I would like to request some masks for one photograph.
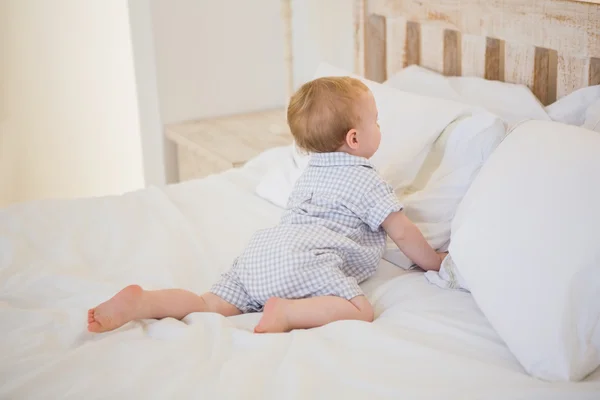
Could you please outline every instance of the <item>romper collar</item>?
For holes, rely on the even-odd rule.
[[[351,155],[347,153],[343,152],[331,152],[327,153],[312,153],[309,164],[313,166],[318,166],[322,167],[329,166],[363,166],[373,168],[373,166],[369,160],[365,158]]]

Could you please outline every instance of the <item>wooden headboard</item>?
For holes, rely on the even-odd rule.
[[[381,82],[395,72],[411,64],[417,64],[450,76],[474,76],[527,85],[543,104],[548,104],[581,87],[600,84],[600,0],[355,0],[355,71],[369,79]]]

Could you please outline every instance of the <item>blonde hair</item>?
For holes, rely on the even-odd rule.
[[[301,86],[291,98],[287,111],[287,118],[289,127],[298,147],[306,151],[319,153],[335,151],[343,145],[347,132],[357,126],[360,121],[357,111],[357,100],[365,93],[370,91],[366,85],[357,79],[349,77],[323,77],[308,82]]]

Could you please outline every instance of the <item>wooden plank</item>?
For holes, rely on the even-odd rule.
[[[600,58],[591,58],[590,61],[589,70],[588,85],[592,86],[593,85],[600,85]]]
[[[391,17],[396,16],[403,16],[412,21],[424,23],[430,21],[435,21],[447,28],[454,29],[466,34],[498,38],[504,41],[557,50],[562,54],[581,57],[600,57],[600,6],[596,4],[577,2],[567,2],[563,0],[404,0],[400,1],[378,0],[368,0],[369,13]]]
[[[548,105],[555,101],[556,101],[557,91],[557,65],[558,63],[556,51],[537,47],[535,50],[534,69],[533,92],[543,105]]]
[[[462,41],[460,32],[452,30],[445,30],[443,37],[444,42],[443,53],[443,73],[447,76],[461,76],[462,72],[461,55],[462,57],[461,48]]]
[[[462,46],[461,50],[462,54],[462,61],[461,65],[462,73],[465,76],[484,77],[485,73],[486,38],[484,37],[464,34],[462,36]]]
[[[504,41],[493,38],[486,38],[485,61],[485,72],[484,77],[489,80],[493,80],[504,81],[505,75],[505,50]]]
[[[420,56],[421,60],[420,65],[426,68],[443,74],[444,68],[444,28],[437,24],[421,24],[420,28],[421,40]]]
[[[557,98],[560,98],[580,88],[588,86],[588,60],[584,59],[571,57],[559,54],[558,56],[557,77]]]
[[[420,24],[410,21],[406,21],[406,31],[405,50],[404,67],[414,64],[419,65],[421,64],[421,37]]]
[[[370,15],[366,17],[365,34],[365,77],[376,82],[383,82],[386,78],[386,67],[387,63],[386,58],[386,18],[378,15]]]
[[[405,59],[406,37],[407,30],[406,19],[402,18],[392,18],[387,20],[386,27],[387,34],[386,43],[387,75],[388,77],[401,70],[404,66]]]
[[[528,45],[505,43],[505,82],[522,84],[530,88],[533,87],[533,76],[535,56],[535,48]]]

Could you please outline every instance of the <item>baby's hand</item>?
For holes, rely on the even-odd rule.
[[[445,258],[448,254],[448,252],[439,252],[437,253],[440,258],[440,263],[442,263]]]

